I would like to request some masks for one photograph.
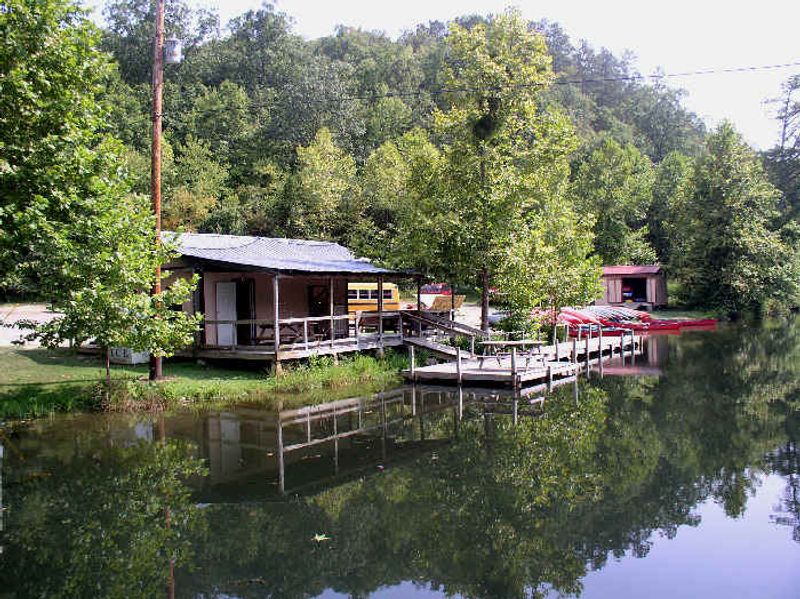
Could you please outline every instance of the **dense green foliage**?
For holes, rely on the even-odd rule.
[[[683,209],[694,200],[695,163],[707,152],[703,123],[681,106],[681,91],[636,80],[631,57],[572,43],[560,25],[546,21],[508,26],[509,15],[461,17],[449,26],[433,21],[395,38],[342,26],[334,35],[307,42],[292,32],[289,19],[268,3],[233,20],[223,35],[212,15],[176,1],[168,14],[168,30],[187,41],[185,61],[167,70],[165,132],[170,145],[165,160],[165,212],[169,225],[205,231],[335,239],[392,267],[413,267],[434,276],[477,287],[503,286],[511,303],[524,312],[535,306],[584,302],[596,297],[596,264],[661,262],[682,285],[692,286],[687,277],[723,268],[722,263],[692,262],[684,257],[691,232]],[[148,0],[116,0],[105,7],[108,24],[103,43],[121,66],[106,90],[114,105],[108,128],[126,142],[128,164],[139,171],[147,159],[147,46],[152,15]],[[787,123],[780,178],[789,182],[787,149],[796,136],[789,85],[783,110]],[[540,273],[555,271],[554,264],[565,264],[564,288],[554,292],[555,285]],[[731,310],[716,296],[697,292],[691,302]],[[752,279],[747,284],[767,286],[758,298],[773,296],[771,280]],[[788,235],[782,234],[790,253],[796,248]],[[725,237],[725,231],[709,229],[707,235]],[[147,179],[141,176],[138,190],[147,191]],[[516,51],[503,53],[503,39]],[[767,227],[777,232],[777,220]]]
[[[451,23],[429,22],[396,38],[342,26],[333,35],[308,41],[293,33],[289,18],[269,3],[235,18],[222,30],[215,14],[179,0],[168,3],[166,32],[184,40],[185,60],[166,67],[163,164],[164,222],[167,227],[212,232],[334,239],[389,266],[415,268],[432,276],[483,289],[501,285],[518,312],[596,298],[598,263],[664,263],[692,303],[734,311],[794,305],[794,284],[786,274],[749,274],[740,280],[748,298],[734,304],[693,284],[692,280],[729,268],[716,252],[697,252],[698,221],[687,216],[704,192],[696,188],[712,161],[703,123],[681,106],[681,91],[636,79],[631,58],[573,43],[557,23],[524,21],[515,13],[457,18]],[[0,159],[0,273],[6,293],[34,293],[48,297],[95,255],[102,255],[96,221],[129,215],[145,229],[143,195],[149,192],[150,72],[153,7],[151,0],[109,0],[104,9],[105,29],[100,33],[67,0],[17,1],[0,18],[4,35],[1,88],[2,155]],[[779,236],[787,265],[797,250],[793,225],[797,202],[798,81],[791,78],[778,104],[783,130],[780,146],[765,155],[767,170],[779,191],[774,214],[761,223],[770,236]],[[706,220],[704,235],[723,239],[730,234],[723,222]],[[747,204],[758,185],[728,190]],[[563,266],[562,286],[546,275]]]
[[[0,23],[3,34],[2,57],[2,129],[0,139],[0,288],[18,292],[33,291],[51,300],[61,315],[33,332],[47,345],[94,339],[100,347],[125,346],[167,356],[190,341],[198,320],[171,308],[188,298],[193,281],[179,281],[158,295],[151,296],[157,267],[171,259],[170,244],[155,244],[153,218],[146,198],[131,192],[126,175],[119,168],[123,147],[102,129],[108,115],[99,99],[113,70],[107,55],[98,49],[99,33],[83,13],[66,1],[56,0],[42,3],[14,2],[4,5]]]
[[[800,75],[794,75],[787,80],[783,87],[783,95],[771,101],[777,107],[776,116],[780,126],[780,136],[777,145],[764,154],[766,166],[773,182],[781,191],[783,196],[781,206],[786,219],[797,218],[800,213]]]
[[[758,158],[729,124],[724,124],[707,139],[707,152],[697,161],[694,176],[694,192],[684,209],[687,240],[685,250],[672,260],[684,283],[683,292],[687,301],[695,305],[712,305],[733,313],[777,305],[797,305],[798,260],[796,228],[790,224],[778,230],[774,223],[778,218],[779,191],[770,183]]]

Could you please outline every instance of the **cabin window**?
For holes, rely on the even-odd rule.
[[[360,290],[358,291],[359,297],[359,299],[365,300],[369,299],[369,290]]]
[[[348,290],[348,300],[354,300],[358,299],[358,290]]]
[[[392,293],[391,289],[387,289],[383,290],[383,298],[386,300],[391,300],[392,298]]]

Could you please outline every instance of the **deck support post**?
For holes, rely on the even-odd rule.
[[[604,375],[604,370],[603,372],[604,364],[604,357],[602,353],[602,351],[599,355],[598,367],[599,373],[600,378],[602,379]],[[610,345],[610,358],[613,358],[613,345]]]
[[[333,277],[329,277],[329,304],[330,326],[330,337],[331,347],[333,350],[335,343],[335,330],[334,307],[334,282]]]
[[[475,336],[471,336],[470,339],[470,350],[473,357],[475,356]]]
[[[416,376],[415,369],[416,371],[415,358],[415,349],[413,345],[409,345],[409,367],[412,381],[416,381]]]
[[[379,276],[377,281],[378,293],[377,307],[378,309],[378,332],[379,342],[381,353],[383,350],[383,277]]]
[[[309,349],[308,323],[307,319],[303,323],[303,332],[304,346],[306,351],[310,350]]]
[[[548,365],[547,373],[548,383],[548,391],[552,392],[553,386],[553,369],[552,365]]]
[[[517,358],[516,347],[511,347],[511,366],[512,386],[515,390],[518,386],[517,365]]]
[[[461,349],[456,347],[456,360],[457,380],[459,387],[462,383],[462,364]]]
[[[280,300],[279,295],[279,275],[276,273],[273,278],[273,299],[274,336],[274,351],[275,355],[274,362],[274,367],[275,375],[277,376],[281,374],[281,369],[279,360],[280,338],[280,329],[279,304]]]
[[[590,364],[590,335],[588,332],[585,338],[585,356],[587,374],[589,372]]]
[[[598,328],[599,350],[599,355],[602,362],[603,352],[603,338],[602,327]]]
[[[455,288],[451,281],[451,283],[449,283],[451,292],[451,299],[450,316],[450,320],[453,321],[455,320]]]
[[[573,338],[572,349],[572,363],[575,364],[578,362],[577,345],[577,338]]]
[[[619,348],[621,360],[623,365],[625,364],[625,352],[624,348],[625,336],[623,333],[621,336],[620,334],[620,346]]]
[[[556,325],[554,328],[554,332],[555,354],[555,361],[560,361],[560,351],[559,347],[558,330]]]

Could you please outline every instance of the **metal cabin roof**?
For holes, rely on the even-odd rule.
[[[609,275],[644,275],[659,274],[662,270],[661,265],[656,264],[654,265],[624,265],[602,266],[602,273],[604,276]]]
[[[356,274],[399,274],[394,271],[381,268],[362,258],[356,258],[347,248],[332,242],[230,235],[185,233],[179,234],[164,232],[165,237],[170,235],[177,238],[178,251],[184,256],[207,261],[240,267],[244,266],[280,272]]]

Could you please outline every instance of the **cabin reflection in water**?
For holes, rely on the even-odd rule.
[[[307,493],[371,473],[376,473],[391,465],[403,462],[447,444],[459,433],[460,421],[465,418],[491,418],[493,414],[506,414],[514,420],[542,414],[543,388],[534,388],[515,395],[511,392],[417,386],[404,387],[367,398],[355,398],[278,412],[246,406],[211,414],[195,421],[203,430],[182,428],[185,419],[167,421],[167,436],[187,439],[197,444],[199,456],[206,460],[209,475],[196,483],[200,502],[243,501]],[[571,380],[577,400],[577,379]]]

